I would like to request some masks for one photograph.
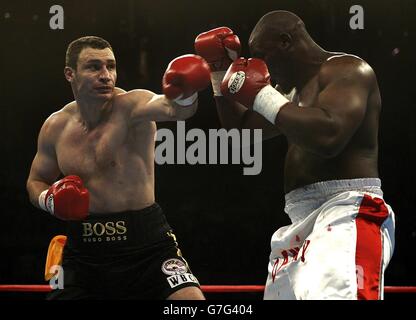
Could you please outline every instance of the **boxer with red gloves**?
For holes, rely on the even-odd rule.
[[[365,61],[353,55],[323,50],[309,35],[302,20],[293,13],[286,11],[273,11],[263,16],[255,26],[249,38],[249,45],[252,58],[238,58],[231,64],[221,82],[222,97],[216,94],[217,113],[224,128],[263,129],[263,138],[270,138],[280,134],[287,138],[288,146],[284,170],[285,210],[293,223],[277,230],[272,237],[268,275],[264,295],[264,299],[383,299],[383,275],[394,251],[394,211],[384,202],[378,171],[378,132],[381,103],[380,93],[375,73]],[[197,36],[195,46],[197,52],[208,61],[213,57],[218,61],[229,61],[225,43],[211,40],[213,34],[218,34],[218,28]],[[271,81],[275,82],[286,96],[272,86]]]
[[[110,44],[102,38],[89,36],[75,40],[67,47],[65,77],[71,85],[75,100],[50,116],[43,125],[39,133],[37,153],[33,161],[27,183],[27,188],[32,204],[63,220],[68,220],[67,240],[63,257],[64,289],[54,289],[47,299],[204,299],[198,281],[191,272],[177,245],[176,239],[160,206],[155,202],[154,185],[154,170],[156,121],[174,121],[187,119],[196,112],[198,91],[205,89],[210,84],[210,68],[206,61],[199,56],[191,54],[178,57],[168,65],[162,81],[163,94],[156,94],[148,90],[138,89],[127,92],[115,86],[117,77],[115,57]],[[181,277],[178,281],[172,270],[180,270]],[[59,176],[65,177],[56,182]]]
[[[206,88],[210,80],[209,74],[210,75],[208,66],[204,59],[199,56],[189,54],[177,58],[170,62],[164,75],[162,84],[163,86],[163,91],[166,97],[173,100],[179,105],[184,106],[192,105],[197,98],[198,92]]]

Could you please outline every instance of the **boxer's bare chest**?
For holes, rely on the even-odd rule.
[[[129,130],[127,125],[119,117],[115,116],[99,124],[93,128],[87,129],[83,123],[74,119],[70,120],[61,134],[56,146],[57,160],[62,173],[67,174],[77,174],[85,178],[111,170],[115,170],[121,163],[126,155],[129,151],[128,144]]]
[[[286,155],[285,170],[285,187],[286,191],[291,190],[300,185],[307,184],[316,178],[315,176],[320,169],[318,169],[324,161],[319,157],[316,156],[294,144],[289,143],[288,150]],[[298,92],[292,93],[292,102],[293,102],[302,108],[312,108],[317,105],[320,92],[318,77],[314,77]]]

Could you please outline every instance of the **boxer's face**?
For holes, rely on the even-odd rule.
[[[290,54],[286,47],[282,47],[281,44],[275,41],[271,41],[264,38],[256,37],[250,37],[249,46],[252,57],[259,58],[265,61],[269,70],[271,77],[271,79],[281,87],[286,94],[295,86],[293,70],[292,66],[293,64]]]
[[[116,62],[113,52],[108,48],[102,49],[84,48],[80,53],[78,58],[76,70],[71,69],[65,72],[67,78],[71,83],[76,97],[84,99],[96,99],[109,100],[113,94],[117,76],[116,69]]]

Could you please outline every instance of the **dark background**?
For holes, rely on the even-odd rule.
[[[73,99],[70,87],[63,77],[64,57],[68,42],[85,35],[98,35],[108,40],[113,46],[118,62],[118,85],[124,89],[145,88],[161,93],[161,79],[168,62],[180,54],[193,53],[193,40],[199,33],[218,26],[227,25],[238,34],[243,45],[243,55],[248,56],[247,41],[252,28],[261,16],[271,10],[284,9],[292,11],[302,18],[313,38],[325,49],[355,54],[365,59],[376,70],[383,101],[380,136],[380,173],[386,200],[396,212],[396,251],[386,274],[385,285],[416,285],[415,261],[416,225],[414,182],[416,178],[412,163],[416,162],[414,93],[416,1],[264,1],[193,1],[187,0],[165,1],[16,1],[2,0],[0,6],[0,135],[1,142],[0,171],[0,283],[43,283],[43,271],[47,247],[51,238],[66,229],[64,224],[30,205],[25,186],[31,163],[36,151],[37,134],[45,119]],[[182,251],[202,284],[264,284],[266,278],[270,237],[277,228],[290,222],[284,211],[283,166],[286,143],[282,136],[263,143],[263,170],[259,176],[243,176],[240,165],[156,165],[156,195],[177,235]],[[200,106],[197,114],[186,122],[187,128],[220,128],[210,89],[200,94]],[[49,7],[54,4],[61,4],[65,11],[65,30],[50,30],[49,25]],[[349,7],[355,4],[362,5],[365,13],[365,29],[353,31],[349,27]],[[158,123],[159,127],[175,128],[175,123]],[[244,297],[262,298],[260,295],[248,294]]]

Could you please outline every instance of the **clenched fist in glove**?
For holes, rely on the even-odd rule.
[[[49,189],[42,192],[39,197],[39,206],[44,210],[49,212],[58,218],[64,220],[83,220],[88,216],[89,202],[89,192],[83,185],[83,183],[80,177],[74,175],[70,175],[54,183]]]
[[[188,55],[184,55],[176,58],[170,62],[164,75],[162,84],[163,88],[163,92],[167,98],[173,100],[180,105],[185,106],[193,104],[197,98],[197,92],[206,88],[210,82],[210,70],[206,61],[199,56],[190,54]]]
[[[214,94],[216,96],[221,96],[220,85],[226,71],[233,61],[238,58],[241,50],[241,45],[238,36],[237,37],[229,27],[219,27],[203,33],[197,36],[194,44],[196,53],[204,58],[209,64],[211,71],[211,78]]]
[[[274,124],[277,115],[281,108],[290,101],[270,85],[270,75],[267,66],[263,60],[254,58],[249,59],[239,58],[230,66],[221,84],[221,92],[226,98],[243,104],[244,106],[257,112]]]

